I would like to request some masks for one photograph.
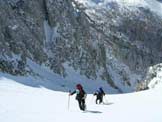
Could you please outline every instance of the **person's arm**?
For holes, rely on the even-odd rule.
[[[103,92],[104,96],[106,95],[105,92]]]
[[[102,94],[105,95],[105,93],[102,89]]]
[[[76,92],[76,90],[71,93],[69,94],[72,95],[76,93]]]
[[[93,95],[95,95],[93,96],[97,95],[96,91]]]
[[[87,94],[83,89],[83,93],[84,95],[82,99],[86,99],[87,95]]]

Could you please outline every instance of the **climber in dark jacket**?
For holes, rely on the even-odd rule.
[[[99,104],[103,103],[103,96],[105,96],[105,93],[103,89],[102,88],[101,86],[93,95],[96,96],[96,103],[97,105],[99,100]]]
[[[85,103],[86,93],[83,89],[82,85],[81,84],[77,84],[76,86],[76,90],[75,90],[71,93],[68,95],[72,95],[76,93],[76,100],[78,100],[80,110],[81,110],[85,111],[86,107]]]

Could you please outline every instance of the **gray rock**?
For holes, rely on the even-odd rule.
[[[30,59],[35,62],[40,64],[44,64],[52,69],[54,72],[66,77],[66,70],[63,63],[68,63],[68,65],[76,70],[79,70],[81,75],[84,75],[89,78],[94,80],[98,77],[99,72],[102,71],[100,77],[108,82],[109,85],[121,92],[125,92],[132,91],[140,80],[144,77],[148,67],[160,62],[162,58],[161,49],[162,51],[162,23],[161,18],[154,14],[150,10],[143,8],[136,8],[137,12],[133,12],[127,8],[123,8],[125,11],[120,11],[120,6],[116,3],[109,3],[106,8],[87,8],[71,0],[40,0],[36,1],[22,0],[0,0],[0,70],[9,73],[16,75],[26,75],[29,71],[26,70],[27,64],[27,59]],[[94,9],[96,13],[87,12],[90,9]],[[20,56],[16,61],[15,56]],[[127,87],[130,89],[125,89]]]

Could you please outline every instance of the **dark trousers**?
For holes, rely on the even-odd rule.
[[[78,101],[78,102],[80,110],[83,110],[84,111],[86,107],[85,102],[85,100],[83,99],[79,100]]]
[[[103,96],[99,96],[101,97],[97,97],[96,100],[96,104],[100,104],[103,102]],[[98,102],[99,100],[99,103]]]

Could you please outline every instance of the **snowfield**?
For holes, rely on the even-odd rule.
[[[104,99],[105,105],[95,105],[95,99],[92,94],[88,94],[86,101],[87,107],[87,111],[85,112],[80,111],[74,94],[70,99],[70,105],[68,110],[68,93],[50,90],[42,87],[33,87],[21,84],[12,79],[2,75],[0,75],[0,122],[131,122],[162,122],[162,94],[161,96],[162,90],[162,83],[159,83],[158,86],[153,89],[141,92],[125,94],[108,95],[108,93]]]

